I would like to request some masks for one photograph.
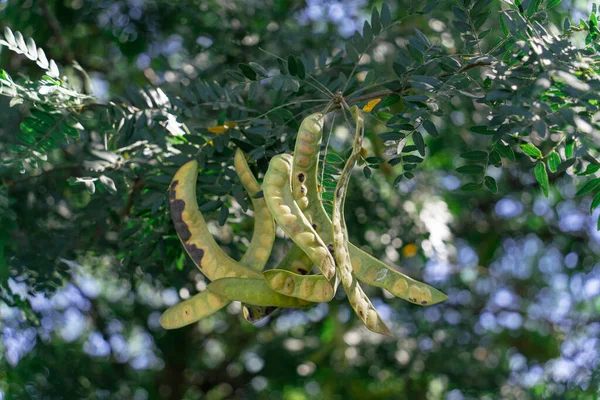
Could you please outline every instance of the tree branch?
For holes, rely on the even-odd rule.
[[[63,34],[62,33],[62,29],[58,20],[50,8],[47,0],[40,0],[39,3],[43,14],[48,24],[62,51],[63,51],[65,60],[70,64],[73,64],[74,60],[74,56],[72,52],[67,44]]]

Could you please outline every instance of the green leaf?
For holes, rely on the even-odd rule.
[[[559,154],[555,152],[553,152],[549,155],[548,160],[548,168],[553,174],[557,171],[559,164],[560,166],[561,160]]]
[[[363,170],[363,172],[366,178],[369,179],[370,179],[372,174],[371,169],[367,166],[365,166]]]
[[[373,156],[365,158],[365,162],[369,164],[378,164],[386,162],[384,161],[386,160],[381,157],[375,156]]]
[[[484,184],[487,189],[491,192],[495,194],[497,194],[498,193],[498,189],[497,184],[494,178],[490,176],[486,176],[484,179]]]
[[[558,5],[563,1],[561,0],[550,0],[546,7],[546,9],[550,9],[556,7]]]
[[[565,157],[568,159],[573,157],[574,149],[574,142],[571,138],[571,140],[567,141],[567,143],[565,146]]]
[[[256,73],[253,68],[249,65],[247,64],[239,63],[238,66],[244,76],[250,80],[255,80],[256,78]]]
[[[425,144],[422,136],[420,132],[416,131],[413,134],[413,139],[414,143],[417,148],[418,152],[423,156],[425,155]]]
[[[403,179],[403,175],[401,174],[399,175],[395,178],[395,179],[393,183],[393,186],[397,186],[401,181]]]
[[[299,79],[304,80],[306,76],[304,63],[303,62],[300,57],[296,57],[296,63],[297,71],[297,75]]]
[[[484,151],[480,151],[474,150],[476,151],[471,151],[465,152],[460,154],[460,157],[468,160],[475,161],[480,161],[484,160],[488,157],[488,153]]]
[[[510,32],[509,31],[504,20],[504,16],[505,15],[501,14],[500,19],[499,18],[501,30],[504,35],[504,36],[508,36]]]
[[[600,204],[600,192],[596,194],[596,195],[593,199],[590,208],[590,213],[596,209]]]
[[[365,42],[371,42],[373,39],[373,34],[371,26],[368,21],[365,21],[363,27],[363,32],[362,32]]]
[[[557,173],[560,173],[565,171],[570,167],[574,165],[577,160],[576,158],[571,158],[560,163],[557,169]]]
[[[340,164],[344,163],[344,159],[333,153],[328,153],[326,156],[325,161],[328,163],[336,164]]]
[[[439,137],[439,134],[436,127],[430,120],[427,120],[423,122],[423,126],[424,128],[428,133],[429,134],[434,137]]]
[[[371,20],[372,33],[375,35],[379,34],[381,30],[381,24],[379,15],[378,10],[374,7],[372,11]]]
[[[460,189],[464,191],[473,191],[482,188],[483,184],[480,182],[472,182],[462,185]]]
[[[107,188],[110,193],[116,193],[117,191],[116,185],[112,179],[104,175],[100,175],[99,179],[103,186]]]
[[[537,12],[542,1],[543,0],[531,0],[528,6],[526,13],[527,16],[530,17],[534,15]]]
[[[515,156],[513,151],[511,147],[509,146],[505,146],[499,145],[495,147],[505,158],[511,161],[515,161]]]
[[[497,150],[493,150],[490,154],[489,158],[489,162],[493,165],[497,167],[500,167],[502,164],[501,155]]]
[[[463,174],[467,174],[472,175],[480,174],[484,172],[484,167],[480,165],[467,165],[456,168],[456,172]]]
[[[540,186],[545,197],[548,197],[549,193],[549,182],[545,164],[541,162],[536,165],[536,166],[534,170],[534,174]]]
[[[402,159],[404,162],[411,163],[420,163],[424,160],[421,157],[413,155],[405,155],[407,156],[403,156]]]
[[[490,130],[485,126],[481,125],[479,126],[474,126],[470,128],[470,132],[471,131],[478,134],[487,135],[494,135],[496,131]]]
[[[534,145],[530,143],[524,143],[519,145],[523,152],[530,156],[534,158],[541,158],[542,154],[540,150]]]
[[[218,218],[218,223],[221,227],[222,226],[225,224],[228,217],[229,213],[228,207],[225,205],[223,205],[220,210]]]
[[[264,67],[263,67],[259,64],[255,62],[249,62],[250,67],[261,77],[263,78],[267,78],[268,77],[268,73]]]
[[[346,51],[346,53],[350,61],[355,62],[357,62],[359,59],[359,54],[355,47],[351,45],[351,44],[347,42],[345,45]]]
[[[576,196],[575,194],[576,197],[584,195],[596,189],[600,184],[600,178],[596,178],[589,181],[577,191]]]
[[[405,137],[405,135],[399,132],[384,132],[377,135],[384,140],[399,140]]]
[[[296,61],[296,59],[293,55],[289,55],[288,57],[287,64],[288,70],[291,76],[296,76],[298,72]]]
[[[600,164],[589,164],[586,169],[586,170],[577,174],[579,176],[585,176],[593,174],[600,170]]]
[[[399,102],[400,100],[400,95],[396,94],[392,94],[386,97],[386,98],[381,104],[380,108],[383,108],[388,107]]]
[[[391,15],[390,10],[388,5],[384,2],[382,5],[380,19],[383,26],[386,27],[391,24]]]
[[[407,44],[407,50],[411,58],[418,63],[421,63],[423,60],[423,52],[416,47],[411,44]]]

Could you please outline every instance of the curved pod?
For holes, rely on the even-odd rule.
[[[300,127],[295,147],[295,155],[302,155],[294,159],[292,174],[292,192],[297,203],[304,205],[303,212],[326,244],[333,244],[332,223],[324,208],[320,194],[318,171],[319,151],[322,140],[323,118],[322,113],[315,113],[305,118]],[[362,282],[374,286],[386,289],[396,296],[422,306],[435,304],[447,299],[447,296],[438,290],[424,283],[415,280],[398,271],[373,257],[352,244],[348,243],[353,272],[356,278]]]
[[[249,167],[244,154],[240,149],[237,149],[234,158],[234,166],[242,184],[250,196],[254,211],[254,227],[252,237],[249,245],[246,251],[240,260],[240,263],[256,271],[262,271],[271,253],[275,239],[275,224],[270,211],[267,206],[264,198],[253,198],[262,189]]]
[[[335,274],[335,267],[333,259],[325,244],[310,224],[294,199],[291,191],[290,180],[292,157],[286,154],[281,154],[272,158],[263,185],[264,196],[274,218],[284,231],[307,255],[328,280],[332,279]]]
[[[198,171],[197,161],[190,161],[181,167],[174,176],[169,191],[169,195],[172,217],[176,231],[186,251],[194,263],[207,278],[214,281],[224,277],[262,278],[261,274],[248,268],[232,259],[222,251],[210,233],[203,217],[198,208],[196,196],[196,183]],[[191,298],[179,303],[165,311],[161,317],[160,322],[165,329],[172,329],[190,324],[215,312],[227,304],[228,300],[209,291],[204,291]],[[250,323],[271,314],[272,310],[262,308],[254,308],[250,310],[245,310],[244,315]]]
[[[347,294],[350,305],[368,329],[391,337],[390,331],[352,274],[352,268],[348,245],[348,236],[344,216],[344,208],[346,193],[352,172],[360,153],[364,131],[364,120],[362,114],[356,106],[350,110],[355,119],[356,131],[351,154],[342,171],[335,190],[332,215],[334,256],[340,273],[342,284]]]
[[[161,316],[159,322],[164,329],[175,329],[183,327],[198,321],[214,313],[229,304],[231,300],[213,293],[208,290],[204,290],[190,298],[176,304],[165,311]]]
[[[208,290],[232,301],[239,301],[256,306],[293,308],[308,307],[314,305],[314,303],[281,294],[271,290],[265,279],[237,278],[222,278],[212,282],[207,286]]]

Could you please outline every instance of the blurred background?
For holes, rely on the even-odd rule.
[[[589,216],[590,199],[575,199],[576,187],[572,178],[557,178],[547,199],[541,194],[528,159],[522,158],[502,168],[489,167],[488,174],[498,181],[500,193],[459,191],[462,181],[453,170],[459,153],[485,146],[467,134],[467,127],[481,120],[480,110],[465,98],[454,98],[448,105],[448,117],[439,121],[440,139],[427,139],[428,153],[412,180],[393,186],[393,167],[384,164],[368,179],[357,173],[349,189],[346,219],[352,241],[380,259],[445,292],[450,300],[428,308],[412,305],[376,288],[365,289],[394,333],[393,340],[367,331],[353,314],[341,289],[334,301],[305,310],[283,310],[253,326],[244,322],[237,302],[192,326],[165,332],[157,322],[164,309],[204,289],[207,282],[185,255],[172,231],[163,192],[174,169],[156,179],[163,191],[121,186],[117,195],[101,190],[94,195],[69,184],[68,177],[77,174],[84,150],[75,148],[50,157],[61,168],[33,179],[0,168],[0,177],[13,182],[0,188],[0,203],[9,204],[13,217],[0,221],[7,245],[0,252],[1,264],[11,271],[1,283],[0,314],[0,399],[432,399],[597,399],[600,382],[600,234],[596,229],[599,210]],[[0,28],[7,26],[31,38],[62,66],[72,86],[103,101],[125,99],[133,87],[159,86],[176,94],[196,79],[227,82],[226,70],[248,60],[276,64],[261,48],[284,56],[291,52],[315,54],[341,47],[381,3],[370,1],[322,1],[37,0],[0,1]],[[459,40],[450,27],[452,1],[440,1],[431,14],[407,19],[374,47],[374,66],[382,71],[390,70],[395,47],[416,28],[454,54]],[[226,226],[211,225],[225,250],[237,257],[244,248],[238,237],[248,237],[252,219],[232,200]],[[0,97],[0,142],[10,142],[22,118],[18,107],[9,107],[10,97]],[[0,67],[15,75],[39,76],[35,63],[1,48]],[[564,0],[549,18],[559,26],[567,15],[575,21],[591,12],[588,2]],[[341,153],[348,148],[349,129],[338,122],[332,131],[331,148]],[[401,1],[389,4],[394,18],[406,15],[419,2]],[[368,133],[365,146],[371,156],[383,156],[383,143]],[[271,263],[280,258],[289,243],[280,237]],[[377,131],[377,121],[367,119],[367,130]],[[489,29],[499,29],[497,18],[488,20]],[[495,14],[502,3],[493,1],[490,8]],[[166,237],[159,228],[171,229]],[[216,222],[217,212],[207,218]]]

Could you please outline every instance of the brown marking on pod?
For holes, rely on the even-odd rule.
[[[308,272],[308,271],[302,268],[298,268],[297,271],[298,273],[302,275],[306,275]]]
[[[340,188],[342,187],[338,188],[337,195],[338,198],[340,198],[342,194],[342,188]]]
[[[179,182],[176,180],[172,182],[169,195],[170,199],[170,206],[172,219],[174,223],[175,228],[182,241],[186,241],[190,239],[192,235],[189,228],[187,224],[183,219],[183,213],[185,209],[186,204],[184,200],[178,199],[176,193],[176,188]]]
[[[317,230],[317,225],[316,224],[312,224],[312,228],[315,230]]]
[[[295,287],[295,283],[292,277],[287,277],[285,280],[284,286],[281,290],[287,294],[289,294],[293,293]]]
[[[305,178],[305,175],[303,173],[299,173],[298,175],[298,179],[300,182],[304,182]]]
[[[202,268],[202,262],[201,262],[204,255],[204,250],[200,248],[198,248],[195,244],[191,243],[184,243],[185,248],[186,248],[188,253],[194,262],[198,267],[198,268]]]

